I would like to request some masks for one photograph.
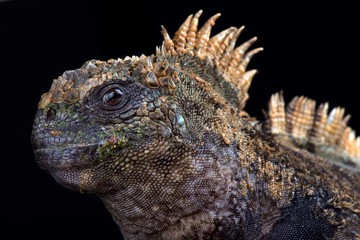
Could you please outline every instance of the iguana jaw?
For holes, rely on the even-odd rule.
[[[51,168],[66,169],[70,167],[80,167],[86,165],[86,160],[92,159],[100,144],[71,144],[61,148],[56,147],[48,146],[50,147],[36,149],[36,146],[34,152],[37,162],[40,167],[44,169]]]
[[[33,131],[32,136],[32,143],[37,164],[43,169],[50,173],[57,182],[68,189],[75,191],[80,191],[80,185],[81,173],[85,170],[91,168],[96,157],[96,153],[102,142],[88,144],[68,142],[66,136],[51,136],[54,131],[47,129],[38,130],[38,129]],[[60,143],[62,147],[58,147]]]

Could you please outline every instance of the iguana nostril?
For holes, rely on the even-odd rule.
[[[50,121],[55,119],[56,115],[56,110],[52,109],[54,108],[50,108],[48,109],[44,112],[45,118],[45,120]]]

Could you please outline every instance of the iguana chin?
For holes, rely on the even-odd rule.
[[[90,60],[78,69],[66,72],[53,82],[50,90],[42,96],[33,126],[32,142],[38,165],[47,171],[64,187],[84,193],[93,193],[100,197],[127,239],[360,239],[360,140],[347,125],[348,118],[342,108],[336,108],[328,115],[328,104],[323,104],[316,108],[315,101],[302,97],[296,97],[286,107],[281,93],[274,94],[271,98],[265,120],[260,122],[248,116],[244,109],[248,96],[248,89],[256,70],[245,70],[251,57],[262,48],[247,51],[257,38],[249,40],[234,49],[235,43],[243,28],[231,27],[210,38],[210,31],[220,14],[215,14],[198,30],[199,11],[194,15],[190,15],[171,39],[162,26],[163,43],[154,55],[104,61]]]

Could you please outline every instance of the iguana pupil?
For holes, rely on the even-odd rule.
[[[106,105],[111,106],[115,106],[119,104],[121,102],[123,93],[122,92],[119,88],[112,88],[104,94],[102,98],[102,102]]]

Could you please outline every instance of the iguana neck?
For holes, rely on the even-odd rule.
[[[178,178],[171,181],[167,179],[151,179],[141,184],[125,186],[119,190],[101,195],[101,197],[107,207],[122,230],[125,236],[147,234],[154,237],[158,233],[177,225],[181,224],[182,219],[194,217],[198,215],[202,222],[207,220],[213,227],[207,227],[206,232],[214,230],[214,221],[221,221],[221,218],[226,218],[233,213],[227,211],[225,207],[232,198],[236,195],[235,190],[237,187],[236,172],[239,168],[239,162],[235,160],[239,158],[237,144],[225,144],[222,138],[211,133],[207,133],[202,136],[203,142],[191,145],[191,147],[185,143],[173,142],[166,143],[170,146],[157,161],[166,161],[166,157],[171,151],[184,152],[178,149],[186,150],[186,152],[177,156],[179,167],[174,171],[178,171]],[[171,146],[176,144],[176,150]],[[146,159],[146,161],[153,161],[153,159]]]
[[[239,234],[240,222],[251,223],[254,216],[250,216],[248,202],[255,197],[247,187],[252,184],[256,184],[256,176],[251,174],[242,166],[241,159],[250,157],[255,158],[259,156],[250,155],[245,152],[253,152],[251,144],[246,144],[249,140],[248,134],[241,134],[239,139],[227,145],[222,138],[210,133],[202,135],[203,143],[192,144],[191,148],[186,145],[172,142],[167,144],[177,144],[177,149],[181,148],[186,149],[187,153],[180,156],[179,163],[185,167],[179,169],[179,181],[173,183],[166,180],[161,181],[151,180],[136,186],[132,185],[101,196],[106,206],[122,230],[123,235],[131,239],[159,239],[179,234],[186,236],[207,236],[214,236],[214,232],[219,235],[234,236]],[[240,153],[238,144],[245,143]],[[233,229],[228,233],[229,227]],[[164,157],[169,153],[164,152]],[[185,175],[184,171],[190,173]],[[157,188],[158,183],[161,187]]]

